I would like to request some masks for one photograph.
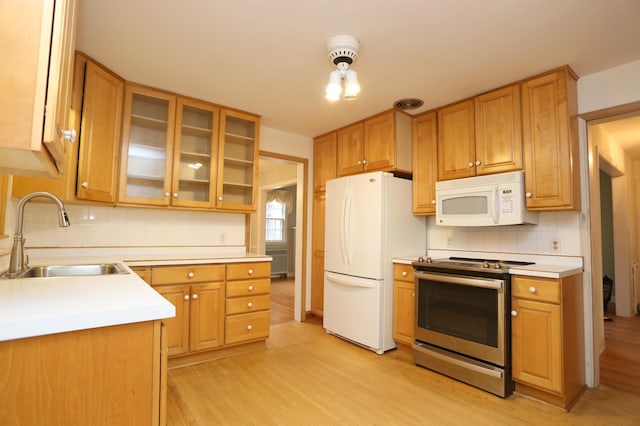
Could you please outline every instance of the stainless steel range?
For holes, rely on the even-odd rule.
[[[508,271],[510,265],[526,265],[534,262],[507,261],[453,257],[446,259],[433,259],[426,257],[412,263],[415,271],[416,286],[415,309],[416,315],[414,353],[415,363],[503,397],[509,396],[513,391],[513,383],[511,378],[510,275]]]

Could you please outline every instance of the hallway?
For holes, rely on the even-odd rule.
[[[293,277],[287,278],[272,278],[271,283],[270,323],[271,326],[294,320],[294,294],[295,282]]]
[[[601,384],[622,389],[640,395],[640,316],[628,317],[619,317],[613,316],[613,321],[606,321],[604,325],[605,331],[605,343],[606,347],[600,358],[600,380]]]

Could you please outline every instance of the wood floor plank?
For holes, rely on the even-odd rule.
[[[275,325],[294,320],[294,308],[295,286],[294,278],[291,277],[287,278],[275,278],[271,280],[270,305],[270,324]]]
[[[167,415],[169,425],[245,424],[250,425],[420,425],[424,424],[445,425],[461,424],[476,425],[640,425],[640,395],[606,385],[588,390],[569,413],[517,394],[504,399],[415,365],[410,351],[404,349],[391,351],[381,356],[323,332],[321,320],[315,319],[304,323],[292,321],[272,326],[266,349],[201,364],[170,370],[168,375],[169,391]]]
[[[600,380],[602,384],[626,390],[640,395],[640,316],[635,316],[630,318],[615,316],[610,316],[614,321],[605,321],[605,349],[600,357]]]

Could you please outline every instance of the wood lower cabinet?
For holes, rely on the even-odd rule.
[[[570,408],[584,390],[584,347],[582,293],[582,273],[561,279],[515,276],[512,280],[512,369],[513,379],[516,383],[516,391],[535,397],[566,409]]]
[[[550,73],[528,80],[521,84],[525,177],[525,187],[527,192],[526,207],[532,210],[551,210],[580,209],[579,153],[577,128],[577,78],[569,67],[564,67]]]
[[[400,264],[394,264],[394,295],[393,328],[393,337],[396,342],[411,345],[414,343],[415,308],[415,283],[412,265]]]
[[[227,265],[227,289],[225,327],[225,344],[233,344],[264,339],[269,336],[270,314],[270,285],[271,263],[240,263]]]
[[[163,353],[162,326],[158,320],[69,332],[0,342],[0,363],[3,371],[0,375],[0,396],[4,409],[0,409],[0,425],[36,425],[44,423],[66,425],[114,425],[118,424],[165,425],[166,377],[166,359]]]
[[[168,352],[169,356],[175,356],[215,348],[224,344],[225,265],[192,266],[158,267],[152,268],[151,277],[152,286],[171,303],[176,307],[176,316],[165,320],[167,328]]]
[[[413,123],[413,212],[417,215],[433,215],[436,211],[436,207],[435,184],[438,179],[437,158],[437,117],[436,112],[430,111],[414,117]]]

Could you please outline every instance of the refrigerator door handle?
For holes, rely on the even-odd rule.
[[[379,283],[375,282],[370,283],[366,282],[356,282],[352,280],[342,278],[338,276],[331,274],[326,275],[327,280],[336,284],[340,285],[344,287],[363,288],[374,288],[379,287]]]
[[[351,225],[352,217],[352,204],[353,194],[352,187],[349,185],[346,192],[346,229],[345,236],[346,258],[347,265],[351,265],[353,261],[353,255],[352,238],[351,233],[352,229]]]
[[[345,191],[343,194],[341,214],[340,242],[341,253],[343,263],[346,267],[348,265],[347,256],[346,240],[347,226],[347,207],[348,191]]]

